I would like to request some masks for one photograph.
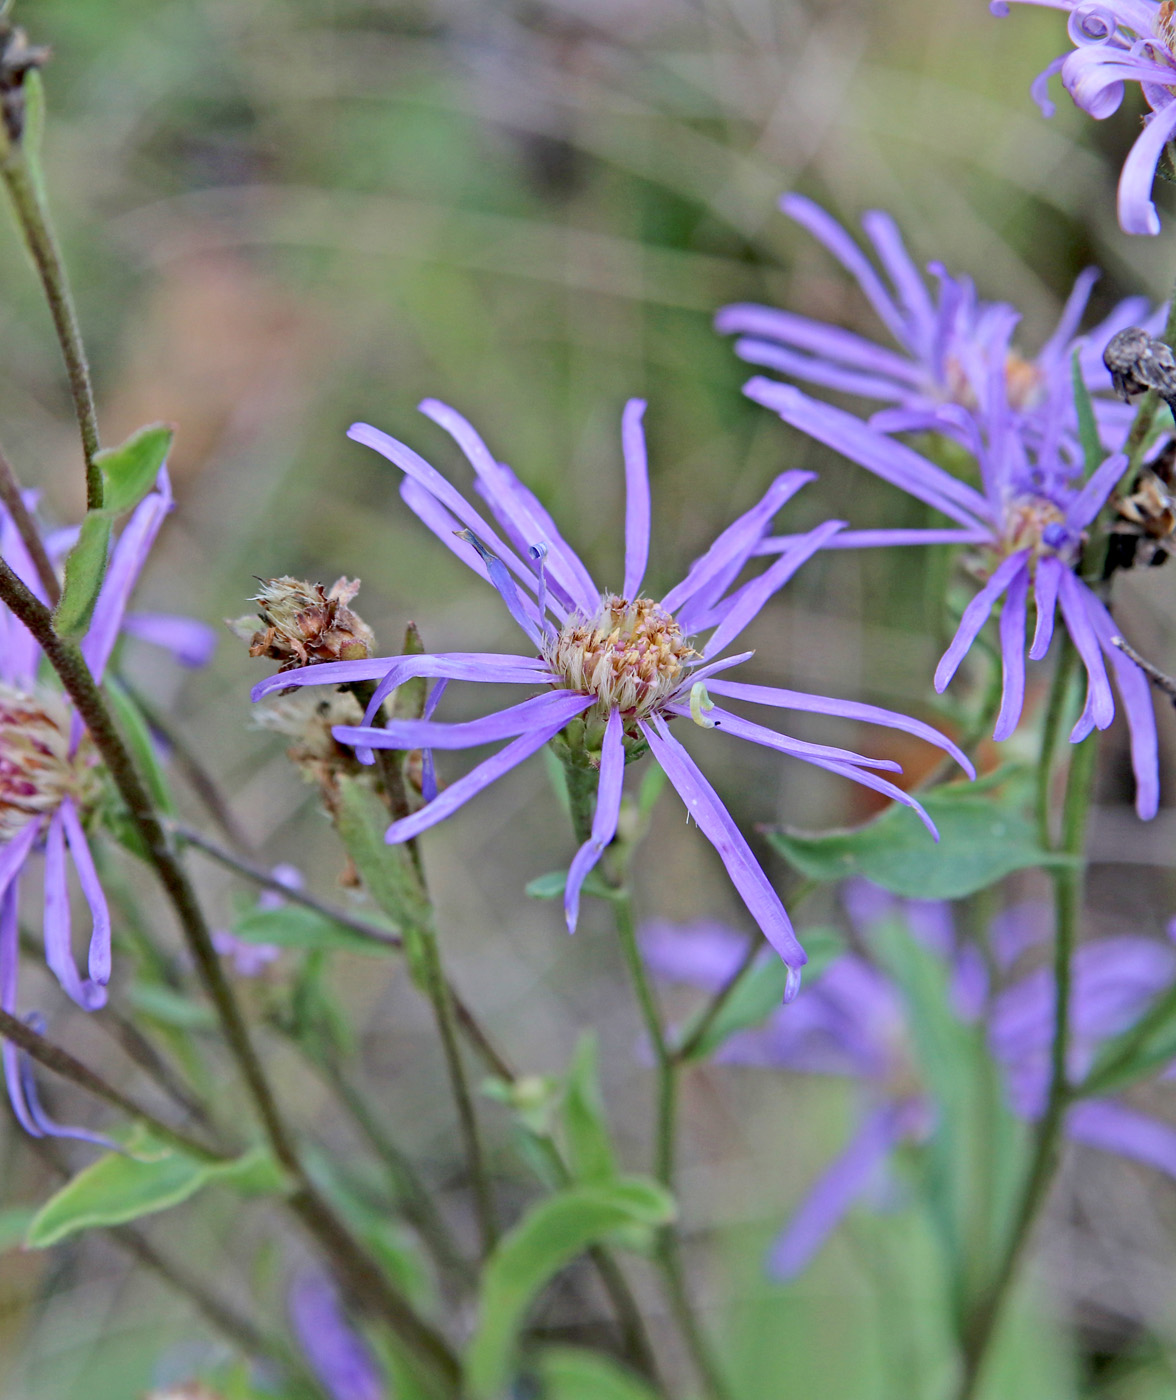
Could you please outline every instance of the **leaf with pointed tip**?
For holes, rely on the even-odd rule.
[[[86,633],[105,576],[112,528],[112,517],[104,511],[91,511],[83,520],[78,538],[66,559],[63,593],[53,616],[55,629],[64,638],[75,641]]]
[[[605,1114],[598,1069],[598,1041],[594,1031],[586,1031],[580,1036],[567,1077],[562,1110],[562,1118],[567,1142],[569,1162],[574,1180],[586,1182],[604,1180],[617,1177],[617,1162]]]
[[[560,1346],[545,1349],[537,1359],[536,1368],[542,1381],[545,1400],[656,1400],[656,1393],[642,1380],[609,1356],[577,1348]]]
[[[115,517],[130,510],[140,502],[153,487],[169,452],[174,435],[174,428],[163,424],[152,424],[138,430],[118,446],[101,450],[95,455],[95,462],[101,469],[104,482],[104,511]]]

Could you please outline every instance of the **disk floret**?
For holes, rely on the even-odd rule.
[[[565,680],[567,688],[597,697],[597,705],[592,713],[605,718],[614,708],[627,718],[642,718],[654,712],[679,689],[685,664],[698,655],[671,614],[647,597],[630,600],[606,593],[596,616],[590,619],[579,613],[570,618],[550,647],[546,658],[555,672]]]
[[[1075,537],[1066,525],[1066,513],[1054,501],[1042,496],[1023,496],[1012,501],[1007,508],[1003,549],[1005,557],[1027,548],[1032,549],[1033,562],[1046,555],[1056,555],[1067,563],[1072,563],[1081,539]]]
[[[55,812],[67,797],[83,812],[93,799],[97,791],[96,760],[91,744],[85,734],[71,752],[69,719],[64,707],[54,699],[0,684],[0,845],[8,842],[32,819]]]

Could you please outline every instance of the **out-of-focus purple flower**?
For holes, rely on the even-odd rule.
[[[387,1393],[372,1353],[344,1316],[337,1291],[326,1275],[309,1270],[297,1275],[288,1295],[288,1306],[293,1328],[304,1354],[331,1400],[383,1400]]]
[[[1152,700],[1146,676],[1112,643],[1119,632],[1105,604],[1076,574],[1086,533],[1129,465],[1125,453],[1109,457],[1084,481],[1059,457],[1056,434],[1031,453],[1012,421],[1001,370],[993,367],[989,412],[982,429],[973,422],[964,438],[979,464],[980,490],[964,482],[910,448],[842,410],[811,398],[794,387],[756,377],[745,388],[750,397],[779,413],[782,419],[939,511],[953,523],[949,528],[845,531],[822,545],[829,549],[945,542],[971,546],[973,571],[984,583],[965,609],[957,632],[934,673],[935,690],[943,692],[1001,599],[999,638],[1004,684],[993,736],[1000,741],[1011,735],[1021,717],[1025,692],[1028,599],[1033,596],[1037,621],[1027,655],[1032,660],[1044,659],[1052,640],[1057,608],[1085,668],[1088,682],[1085,706],[1070,736],[1075,743],[1112,722],[1116,708],[1107,670],[1115,677],[1129,727],[1138,814],[1145,819],[1155,816],[1159,795],[1158,749]],[[764,544],[771,550],[793,547],[787,536]]]
[[[858,1126],[846,1148],[818,1179],[773,1247],[768,1265],[775,1276],[788,1279],[801,1272],[852,1205],[880,1174],[895,1146],[924,1138],[935,1120],[935,1103],[925,1090],[901,992],[886,975],[854,953],[837,958],[794,1005],[776,1010],[763,1025],[733,1034],[714,1057],[721,1062],[843,1076],[859,1083],[862,1097]],[[918,940],[948,963],[954,1011],[963,1022],[986,1020],[991,1053],[1004,1072],[1011,1109],[1023,1118],[1039,1118],[1048,1092],[1055,988],[1050,970],[1041,968],[993,995],[979,950],[955,937],[947,905],[921,901],[897,901],[861,884],[847,886],[846,911],[867,942],[874,921],[902,917]],[[1176,948],[1140,937],[1117,937],[1082,946],[1074,958],[1070,1075],[1075,1080],[1089,1071],[1101,1042],[1129,1028],[1176,976]],[[740,964],[745,938],[733,930],[713,924],[680,927],[657,923],[642,930],[642,951],[655,976],[715,991]],[[1071,1106],[1064,1125],[1068,1138],[1143,1162],[1176,1177],[1176,1129],[1113,1099],[1085,1099]],[[998,971],[1007,971],[1013,960],[1043,933],[1040,906],[1008,910],[989,933],[989,952]]]
[[[1124,300],[1082,338],[1076,336],[1098,271],[1089,268],[1078,277],[1055,329],[1034,357],[1028,359],[1011,346],[1011,333],[1020,315],[1010,304],[980,301],[970,277],[952,277],[940,263],[929,265],[937,286],[933,291],[907,251],[895,222],[882,211],[869,211],[861,221],[882,273],[831,215],[803,196],[786,194],[780,207],[822,243],[854,278],[899,349],[876,344],[852,332],[793,313],[751,303],[723,307],[714,323],[720,332],[738,334],[735,351],[745,361],[805,381],[889,405],[870,421],[888,433],[930,426],[954,434],[961,411],[982,421],[989,414],[993,374],[1000,374],[1013,426],[1033,445],[1053,435],[1067,460],[1079,462],[1078,423],[1072,388],[1072,357],[1076,350],[1103,441],[1113,451],[1122,446],[1133,415],[1132,409],[1112,395],[1101,356],[1111,337],[1131,324],[1143,324],[1159,335],[1166,310],[1151,311],[1141,296]]]
[[[0,605],[0,905],[7,913],[0,921],[0,1007],[13,1014],[16,1008],[18,963],[16,912],[21,877],[32,854],[43,851],[43,927],[46,962],[68,995],[87,1011],[104,1005],[111,968],[111,919],[90,849],[85,823],[101,791],[101,766],[84,728],[64,697],[39,683],[40,649],[33,637],[7,609]],[[125,621],[128,601],[163,520],[173,505],[170,485],[164,469],[155,488],[138,505],[117,538],[81,649],[96,680],[101,681]],[[2,1050],[6,1079],[17,1118],[33,1134],[71,1132],[51,1123],[25,1090],[32,1071],[23,1074],[15,1049],[6,1042]],[[35,566],[9,514],[0,506],[0,555],[42,602],[48,602]],[[91,925],[86,976],[80,974],[74,957],[68,873],[71,864],[89,909]],[[47,554],[54,563],[63,558],[77,532],[61,531],[46,537]],[[186,649],[195,643],[191,629],[184,631]]]
[[[217,929],[212,932],[213,945],[219,955],[232,960],[236,974],[244,978],[259,977],[280,955],[282,950],[278,945],[246,942],[226,929]],[[297,890],[302,888],[304,881],[302,873],[297,867],[287,864],[277,864],[271,870],[272,877],[288,888]],[[259,896],[255,906],[260,910],[273,910],[282,908],[286,902],[282,895],[274,890],[266,889]]]
[[[1033,82],[1030,92],[1046,118],[1056,110],[1047,95],[1049,78],[1060,72],[1063,84],[1078,107],[1100,121],[1121,107],[1127,82],[1138,82],[1151,111],[1122,168],[1118,189],[1118,220],[1125,233],[1154,235],[1160,232],[1160,222],[1150,195],[1159,161],[1176,132],[1176,7],[1166,0],[1019,0],[1067,12],[1067,30],[1075,49],[1052,60]],[[1009,14],[1009,0],[991,0],[990,11],[1001,18]]]
[[[532,646],[528,656],[469,653],[419,655],[327,664],[281,673],[253,688],[254,700],[289,686],[379,680],[362,727],[337,726],[335,736],[361,753],[374,747],[433,750],[464,749],[509,739],[507,745],[387,831],[388,842],[403,842],[437,823],[560,733],[600,768],[592,833],[571,862],[564,904],[569,930],[575,927],[583,882],[616,834],[625,764],[648,747],[721,857],[738,891],[769,941],[790,968],[799,969],[806,960],[782,904],[713,788],[671,731],[671,722],[682,719],[797,757],[869,787],[922,812],[913,798],[868,769],[896,770],[897,765],[828,746],[797,741],[713,704],[712,694],[758,705],[836,715],[906,730],[944,748],[971,772],[967,759],[951,742],[921,722],[875,707],[719,678],[752,653],[725,654],[772,596],[842,525],[830,521],[793,540],[766,569],[734,588],[777,512],[812,476],[795,470],[777,477],[761,501],[724,531],[679,584],[657,601],[642,593],[649,550],[651,507],[642,421],[645,404],[632,399],[623,411],[622,432],[627,489],[624,577],[620,595],[600,590],[539,500],[493,455],[466,419],[438,401],[426,400],[421,411],[452,434],[469,460],[498,529],[412,449],[368,425],[353,425],[350,436],[380,452],[406,475],[400,494],[427,527],[498,593]],[[377,729],[370,722],[393,687],[414,676],[527,686],[541,693],[482,719],[459,724],[394,720]]]

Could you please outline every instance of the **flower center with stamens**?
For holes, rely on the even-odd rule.
[[[685,662],[699,655],[688,643],[675,619],[650,598],[640,598],[632,601],[610,594],[603,596],[599,612],[591,619],[578,614],[569,619],[547,650],[545,658],[569,689],[598,697],[594,713],[604,717],[615,708],[625,717],[645,717],[660,707],[680,686]]]
[[[1006,557],[1026,548],[1033,549],[1033,561],[1047,554],[1057,555],[1069,562],[1075,551],[1076,541],[1065,526],[1065,512],[1048,498],[1034,496],[1018,498],[1010,503],[1006,511],[1002,556]]]
[[[1172,0],[1164,0],[1157,12],[1154,25],[1154,31],[1157,37],[1170,53],[1176,52],[1176,3]]]
[[[1015,412],[1026,412],[1040,401],[1044,383],[1044,374],[1038,366],[1015,351],[1009,350],[1005,360],[1005,386],[1009,405]],[[973,412],[977,410],[979,406],[972,384],[959,357],[948,354],[944,364],[945,384],[949,400]]]
[[[70,753],[70,722],[64,707],[54,700],[0,685],[0,845],[11,840],[32,818],[55,811],[65,797],[72,797],[79,809],[84,809],[95,796],[94,754],[88,738],[84,735],[74,755]]]

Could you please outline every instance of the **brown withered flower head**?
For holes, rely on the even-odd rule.
[[[259,605],[258,615],[226,620],[232,631],[248,643],[250,655],[280,662],[280,672],[313,664],[365,659],[372,654],[375,638],[371,630],[349,606],[360,589],[360,580],[338,579],[328,592],[322,584],[313,584],[288,576],[265,580],[252,600]]]

